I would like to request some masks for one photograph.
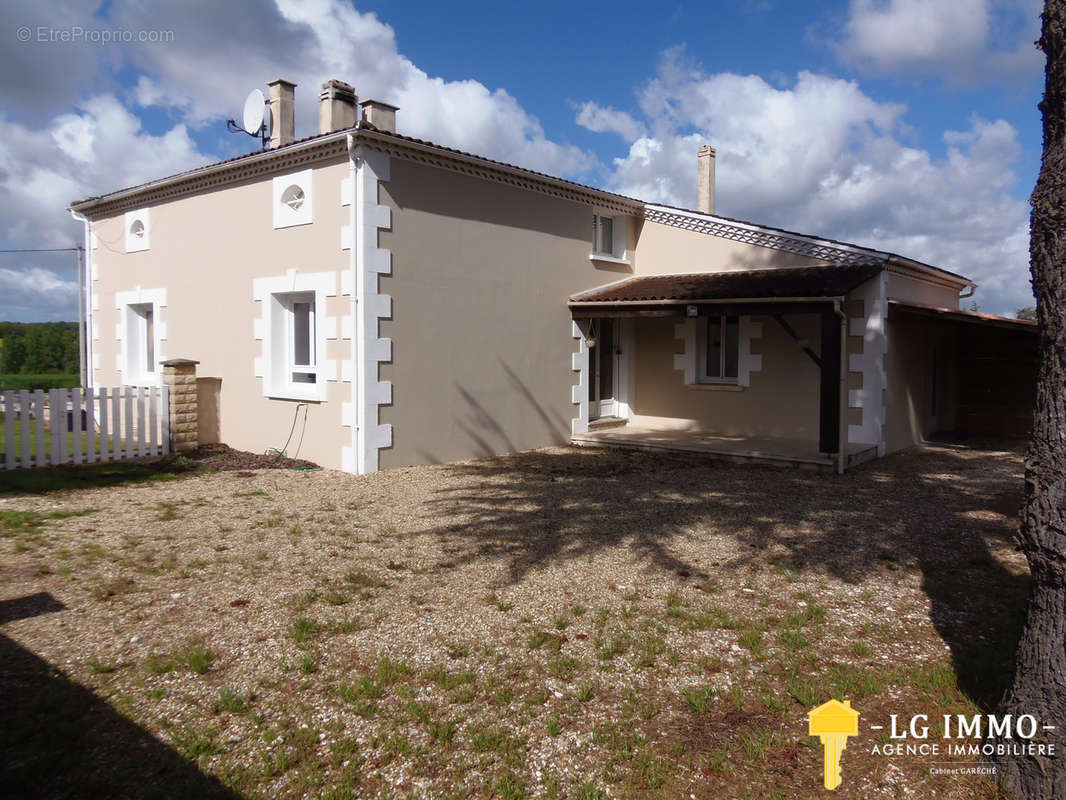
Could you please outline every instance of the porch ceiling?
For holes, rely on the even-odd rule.
[[[832,265],[633,277],[574,295],[568,300],[575,317],[595,309],[618,308],[634,306],[676,306],[734,300],[757,303],[761,300],[789,300],[799,302],[840,297],[870,279],[883,269],[882,265],[836,264]]]

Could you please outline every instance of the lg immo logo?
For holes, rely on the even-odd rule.
[[[824,751],[824,785],[826,789],[834,790],[842,783],[840,759],[849,737],[857,736],[860,712],[852,708],[849,700],[839,701],[832,699],[809,712],[809,734],[820,738]]]

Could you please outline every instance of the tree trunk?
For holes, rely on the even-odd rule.
[[[1032,583],[1027,618],[1017,652],[1014,677],[1000,714],[1032,714],[1038,721],[1038,732],[1032,743],[1054,743],[1054,757],[1006,755],[998,759],[1007,790],[1015,797],[1036,800],[1066,797],[1066,224],[1066,0],[1046,0],[1040,45],[1047,57],[1045,94],[1041,106],[1044,135],[1041,171],[1032,198],[1030,259],[1040,334],[1040,365],[1034,421],[1026,461],[1026,484],[1019,538],[1031,569]],[[1025,740],[999,740],[1001,745]]]

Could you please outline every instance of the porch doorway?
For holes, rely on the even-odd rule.
[[[590,378],[589,383],[589,420],[618,416],[617,389],[617,359],[620,353],[616,320],[609,318],[603,318],[595,321],[592,333],[594,346],[590,348],[589,357]]]

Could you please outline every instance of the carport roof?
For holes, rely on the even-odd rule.
[[[715,300],[782,298],[800,299],[841,297],[883,270],[883,265],[835,264],[830,265],[633,277],[573,295],[568,303],[573,307],[627,303],[679,304]]]

